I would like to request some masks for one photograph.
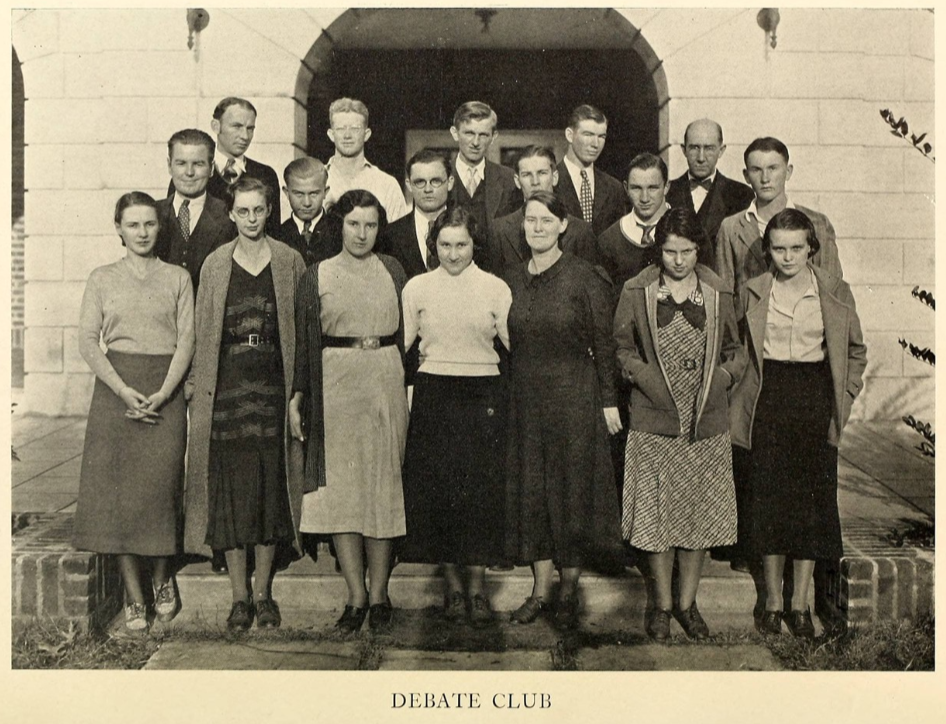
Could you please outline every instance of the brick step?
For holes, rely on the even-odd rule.
[[[341,575],[335,571],[333,558],[325,554],[316,562],[306,559],[277,574],[273,584],[273,594],[285,616],[290,612],[341,612],[348,591]],[[646,580],[635,567],[618,576],[606,576],[584,573],[579,584],[583,613],[590,618],[615,617],[639,620],[647,605]],[[231,598],[229,579],[226,575],[212,573],[209,562],[187,565],[176,576],[182,607],[177,619],[178,625],[192,622],[221,623],[229,613]],[[707,559],[698,596],[700,610],[709,615],[745,616],[747,625],[751,626],[751,612],[756,600],[755,585],[750,575],[731,571],[728,564]],[[443,584],[436,565],[400,564],[393,571],[388,591],[396,608],[414,610],[442,606]],[[526,566],[506,572],[487,571],[486,588],[493,607],[496,611],[512,611],[532,592],[532,573]]]

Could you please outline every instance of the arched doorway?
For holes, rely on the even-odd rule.
[[[667,85],[661,64],[638,30],[616,11],[605,9],[417,9],[366,9],[346,11],[324,31],[306,56],[297,97],[307,99],[307,137],[298,141],[312,155],[326,160],[334,151],[326,135],[328,105],[337,97],[349,95],[363,100],[369,108],[373,135],[368,145],[367,157],[382,168],[400,178],[404,160],[420,138],[433,138],[449,129],[455,108],[462,102],[475,99],[490,103],[500,118],[500,138],[515,147],[537,140],[556,139],[560,157],[568,112],[583,102],[599,106],[609,118],[609,140],[598,165],[615,176],[621,176],[630,158],[639,151],[659,151],[667,147]],[[496,160],[509,163],[513,154],[501,152]]]

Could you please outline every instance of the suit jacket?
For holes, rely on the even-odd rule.
[[[680,436],[680,419],[673,397],[665,363],[659,351],[657,320],[657,299],[660,271],[658,265],[651,265],[624,285],[614,319],[614,331],[618,362],[624,377],[632,384],[630,403],[630,429],[668,436]],[[729,428],[728,391],[742,375],[746,363],[744,350],[740,342],[731,293],[724,282],[707,267],[697,264],[695,270],[701,285],[706,315],[706,346],[695,423],[689,432],[692,441],[704,439],[727,432]]]
[[[471,208],[476,215],[487,238],[487,254],[492,245],[491,240],[493,233],[493,220],[506,215],[521,207],[523,202],[522,195],[515,183],[513,170],[487,160],[483,179],[477,188],[475,196],[472,200],[461,177],[457,172],[455,159],[451,171],[455,179],[453,189],[450,194],[450,203],[463,204]],[[491,259],[477,259],[477,264],[487,271],[494,271]],[[486,210],[484,215],[477,212],[481,208]]]
[[[513,213],[495,220],[490,255],[493,265],[493,273],[501,276],[507,273],[510,268],[521,265],[531,259],[531,251],[525,239],[523,228],[524,210],[521,208]],[[600,264],[597,242],[591,226],[579,218],[569,214],[567,227],[559,243],[561,250],[582,258],[594,265]]]
[[[594,180],[595,190],[593,204],[593,213],[592,226],[595,236],[599,236],[612,225],[631,210],[628,197],[620,181],[594,166]],[[554,190],[564,202],[569,213],[579,218],[583,218],[578,192],[575,188],[563,160],[557,167],[559,180]]]
[[[833,385],[833,411],[826,437],[829,443],[837,447],[843,429],[850,415],[852,405],[863,386],[863,375],[867,362],[867,356],[855,303],[849,285],[837,276],[822,268],[810,265],[816,278],[821,305],[827,354]],[[743,334],[748,356],[748,363],[743,378],[734,388],[730,408],[732,444],[751,449],[752,422],[763,379],[763,348],[773,276],[770,271],[747,281],[741,303],[744,315]]]
[[[316,226],[312,228],[310,241],[307,246],[304,236],[300,232],[293,217],[288,218],[279,228],[277,239],[283,242],[300,253],[308,267],[318,262],[332,257],[342,251],[341,230],[334,216],[324,211]]]
[[[754,197],[751,188],[744,184],[733,180],[717,172],[716,177],[699,210],[696,214],[711,244],[714,244],[723,219],[748,208]],[[676,208],[688,208],[695,212],[688,176],[685,172],[680,178],[672,180],[666,199],[670,206]],[[710,263],[715,264],[715,258]]]
[[[163,261],[183,267],[188,270],[191,276],[195,292],[198,290],[201,268],[208,255],[222,245],[234,239],[238,235],[235,226],[228,216],[227,204],[208,193],[203,210],[187,242],[185,242],[174,212],[173,191],[169,197],[157,202],[160,229],[155,249],[156,255]]]
[[[185,386],[185,395],[189,401],[190,430],[188,437],[188,460],[184,501],[185,520],[184,547],[186,552],[210,556],[212,552],[205,542],[209,516],[208,481],[209,451],[224,319],[236,240],[217,249],[207,259],[202,272],[202,282],[196,301],[197,346],[190,374]],[[296,361],[296,332],[294,302],[306,269],[301,256],[281,242],[271,240],[271,268],[276,297],[280,347],[283,364],[286,408],[292,393],[293,371]],[[285,435],[286,487],[295,533],[294,547],[301,552],[299,530],[303,489],[303,444],[291,438],[287,416],[284,422]]]
[[[427,258],[421,256],[413,211],[407,215],[388,225],[385,230],[383,242],[380,251],[393,257],[400,263],[407,276],[408,280],[427,271]]]
[[[746,218],[746,212],[739,212],[723,220],[716,241],[716,272],[730,285],[738,298],[747,281],[769,270],[769,265],[762,250],[762,239],[756,223]],[[798,210],[806,214],[813,223],[821,248],[811,259],[811,263],[838,278],[844,278],[835,239],[835,231],[827,217],[820,213],[797,205]]]
[[[272,203],[272,209],[266,225],[266,234],[273,238],[278,238],[279,228],[281,224],[280,193],[280,186],[278,174],[270,167],[244,156],[246,175],[261,180],[271,189]],[[229,188],[215,168],[207,185],[208,194],[222,200],[228,210],[230,202]],[[168,196],[173,195],[173,181],[169,186]]]

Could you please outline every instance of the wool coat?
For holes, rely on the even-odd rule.
[[[208,256],[203,265],[196,304],[197,347],[184,392],[189,402],[190,427],[184,504],[185,518],[184,548],[186,552],[210,556],[212,551],[205,541],[208,524],[208,468],[213,412],[226,301],[237,240],[220,247]],[[306,267],[300,254],[281,242],[268,238],[271,251],[271,269],[276,298],[277,318],[284,373],[286,409],[291,395],[296,344],[294,300]],[[284,424],[284,439],[287,481],[286,485],[295,533],[294,547],[301,553],[299,526],[301,514],[303,458],[302,444],[291,437],[287,415]]]
[[[657,330],[657,300],[660,272],[658,265],[652,265],[624,284],[614,321],[614,334],[617,347],[617,359],[623,375],[632,385],[630,407],[630,429],[650,433],[674,436],[680,436],[680,419],[671,391],[667,373],[658,351]],[[740,343],[731,292],[723,281],[708,267],[698,264],[695,270],[701,285],[706,315],[707,338],[701,386],[697,396],[698,405],[692,440],[704,439],[727,432],[729,428],[728,399],[729,391],[742,375],[746,362],[744,349]]]
[[[838,277],[816,266],[809,264],[815,275],[821,305],[827,354],[834,390],[833,411],[827,435],[828,443],[838,446],[842,429],[849,418],[853,402],[863,387],[863,375],[867,362],[866,349],[854,300],[849,285]],[[747,281],[740,305],[744,311],[743,334],[749,360],[744,376],[734,388],[730,408],[732,443],[744,448],[751,449],[752,425],[763,377],[763,349],[771,290],[774,280],[770,271]]]

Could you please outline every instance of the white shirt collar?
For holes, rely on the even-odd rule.
[[[295,224],[301,236],[304,232],[304,226],[305,222],[298,218],[295,213],[291,213],[291,217]],[[320,222],[324,214],[324,210],[321,210],[319,214],[310,222],[310,232]]]
[[[462,165],[465,170],[461,182],[465,183],[471,169],[476,169],[479,175],[479,179],[482,180],[485,178],[485,171],[486,161],[485,157],[475,166],[471,166],[462,155],[458,153],[456,159],[457,166]]]
[[[214,161],[216,169],[219,174],[222,174],[230,158],[218,148],[215,152]],[[238,171],[240,175],[244,174],[246,170],[246,160],[245,156],[241,156],[241,157],[233,159],[234,164],[234,168]]]
[[[326,162],[325,166],[327,169],[331,169],[333,161],[341,157],[336,153]],[[363,157],[363,168],[374,168],[373,164]]]
[[[756,223],[758,225],[762,225],[763,230],[765,225],[762,223],[759,217],[756,200],[754,197],[748,208],[745,216],[747,221]],[[785,209],[794,209],[796,208],[790,198],[787,198]]]
[[[648,226],[655,226],[666,211],[671,207],[665,203],[664,210],[658,215],[645,224],[636,214],[633,210],[629,213],[620,219],[620,225],[621,230],[625,236],[633,240],[639,245],[643,237],[644,231],[641,225]]]
[[[192,222],[199,216],[205,206],[207,195],[206,191],[196,198],[189,199],[188,207]],[[186,197],[183,196],[175,190],[172,204],[175,215],[180,214],[180,209]]]
[[[563,159],[567,171],[577,194],[580,194],[581,185],[582,185],[581,173],[584,169],[587,175],[592,194],[594,197],[595,183],[594,165],[589,165],[586,169],[577,164],[567,155]]]

